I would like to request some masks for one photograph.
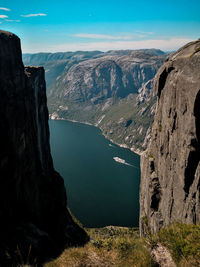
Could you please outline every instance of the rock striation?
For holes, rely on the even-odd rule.
[[[54,170],[50,150],[49,140],[48,111],[46,102],[46,87],[44,77],[44,69],[41,67],[23,67],[20,44],[20,40],[16,35],[4,31],[0,31],[0,143],[0,219],[1,223],[0,234],[1,238],[0,243],[0,248],[1,252],[0,259],[1,266],[13,266],[13,261],[19,262],[19,259],[25,261],[29,256],[29,261],[43,262],[49,258],[57,256],[63,248],[68,246],[84,244],[88,238],[85,232],[73,222],[72,218],[67,209],[66,193],[63,180],[59,174]]]
[[[164,55],[155,56],[154,53],[139,51],[133,51],[127,54],[124,51],[124,55],[120,53],[118,54],[106,54],[97,58],[93,58],[78,62],[76,61],[70,68],[67,63],[61,76],[57,77],[56,81],[50,88],[49,98],[55,98],[56,100],[63,99],[67,102],[69,101],[74,102],[88,102],[95,105],[100,103],[104,100],[114,97],[124,98],[131,94],[137,94],[139,89],[147,82],[154,77],[158,69],[161,65],[163,63]]]
[[[200,40],[188,44],[169,57],[157,73],[155,85],[157,97],[157,103],[152,132],[152,137],[147,149],[141,159],[141,175],[140,198],[140,229],[142,236],[148,231],[155,232],[173,222],[193,223],[195,224],[200,222]]]

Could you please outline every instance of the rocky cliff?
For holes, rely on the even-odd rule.
[[[154,101],[153,94],[153,79],[158,69],[164,61],[165,56],[160,50],[138,51],[116,51],[108,52],[96,58],[88,59],[75,63],[71,66],[67,65],[62,73],[50,87],[48,95],[48,103],[52,119],[61,118],[89,123],[98,126],[102,131],[105,136],[114,142],[130,148],[135,151],[139,152],[146,148],[147,138],[145,143],[144,140],[150,126],[153,120]]]
[[[23,59],[25,64],[35,64],[39,65],[44,64],[48,88],[48,103],[51,119],[57,119],[62,118],[91,124],[99,127],[105,136],[117,143],[130,148],[135,151],[139,152],[145,149],[149,139],[150,129],[153,119],[155,104],[155,100],[153,86],[153,79],[158,69],[162,64],[166,56],[164,52],[154,49],[148,49],[144,50],[124,50],[103,52],[95,51],[88,52],[86,51],[55,53],[24,54]]]
[[[67,101],[85,102],[90,101],[90,104],[96,104],[100,103],[104,100],[113,97],[119,97],[123,98],[127,96],[131,93],[138,93],[138,89],[142,87],[142,85],[154,77],[159,67],[162,63],[162,57],[146,52],[140,51],[133,51],[126,55],[106,55],[98,58],[85,60],[76,64],[71,67],[66,69],[58,79],[51,89],[49,97],[63,98]]]
[[[152,131],[152,138],[147,150],[142,156],[141,161],[140,211],[140,228],[142,236],[148,230],[155,232],[173,222],[193,223],[195,224],[200,222],[200,40],[188,44],[169,57],[159,71],[156,77],[156,82],[157,106]]]
[[[0,243],[0,248],[1,252],[0,257],[1,266],[13,266],[13,261],[25,260],[28,257],[30,261],[42,262],[51,257],[55,257],[66,246],[82,244],[88,239],[86,233],[74,223],[66,207],[66,195],[63,180],[58,173],[54,170],[50,150],[49,141],[48,112],[46,102],[46,87],[44,77],[44,69],[41,67],[23,67],[22,58],[19,38],[13,34],[8,32],[0,31],[0,125],[1,129],[0,136],[0,217],[1,224],[0,233],[1,238]]]

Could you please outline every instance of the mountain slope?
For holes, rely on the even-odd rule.
[[[102,52],[98,51],[86,52],[76,51],[78,52],[48,53],[27,54],[23,54],[23,61],[25,65],[35,66],[43,66],[45,69],[45,75],[47,87],[47,92],[49,86],[56,81],[56,78],[61,74],[65,67],[67,65],[71,66],[75,63],[91,58],[98,56],[101,56]]]
[[[116,143],[122,144],[127,147],[139,152],[145,149],[149,136],[149,131],[153,118],[154,104],[153,79],[158,69],[162,64],[166,55],[160,50],[151,49],[149,50],[141,50],[135,51],[131,50],[109,51],[105,53],[96,51],[92,52],[85,52],[46,54],[24,55],[24,61],[26,64],[45,63],[47,83],[49,85],[48,92],[48,105],[52,119],[62,118],[82,122],[89,123],[100,127],[105,135]],[[144,143],[145,136],[147,137]]]

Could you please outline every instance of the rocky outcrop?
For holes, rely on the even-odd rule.
[[[149,80],[145,83],[143,85],[140,89],[139,87],[137,98],[136,98],[138,106],[141,103],[145,102],[149,102],[155,95],[154,84],[154,79],[151,79]]]
[[[102,102],[102,101],[112,97],[118,97],[123,98],[129,95],[130,93],[137,94],[139,89],[147,82],[154,77],[158,69],[161,65],[163,61],[164,56],[155,56],[149,53],[140,51],[133,51],[127,55],[110,55],[102,56],[98,58],[85,60],[75,64],[69,68],[67,64],[61,76],[57,78],[56,82],[52,86],[50,89],[49,99],[54,98],[57,100],[61,99],[66,102],[71,101],[80,102],[80,103],[89,101],[92,104],[97,104]]]
[[[169,57],[157,73],[156,80],[157,106],[152,131],[152,138],[147,150],[142,156],[141,161],[140,211],[140,228],[142,236],[148,231],[155,232],[173,222],[193,223],[195,224],[200,222],[200,39],[185,46]]]
[[[1,252],[0,257],[1,266],[12,266],[20,260],[25,262],[28,257],[29,261],[43,262],[50,257],[55,257],[66,246],[82,244],[87,241],[87,236],[84,231],[74,223],[66,207],[66,194],[63,180],[58,173],[54,170],[50,150],[49,141],[48,112],[46,102],[46,89],[44,77],[44,69],[41,67],[23,67],[22,58],[19,38],[13,34],[8,32],[0,31],[0,125],[1,129],[0,136],[0,217],[1,224],[0,233],[0,248]]]

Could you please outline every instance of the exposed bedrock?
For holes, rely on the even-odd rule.
[[[200,222],[200,196],[199,192],[200,184],[200,40],[188,44],[169,57],[165,62],[158,72],[156,78],[157,106],[152,131],[152,136],[151,141],[146,151],[141,158],[141,171],[140,204],[140,229],[143,236],[148,229],[155,232],[173,222],[194,223]]]

